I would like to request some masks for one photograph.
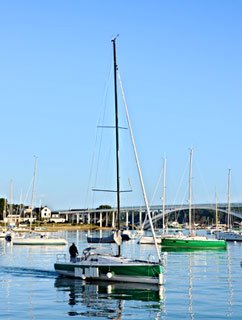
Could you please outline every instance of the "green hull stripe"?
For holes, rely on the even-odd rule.
[[[99,272],[102,274],[106,274],[109,272],[113,273],[118,276],[118,275],[123,276],[137,276],[154,277],[158,277],[162,272],[162,267],[159,265],[136,266],[114,266],[110,265],[105,266],[99,265],[86,266],[82,266],[78,264],[74,265],[75,264],[66,264],[56,263],[54,266],[56,271],[65,271],[74,273],[75,272],[75,268],[83,268],[83,269],[92,267],[97,268],[99,268]]]

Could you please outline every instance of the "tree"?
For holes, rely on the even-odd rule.
[[[100,209],[100,210],[105,209],[109,209],[113,208],[109,205],[100,205],[97,209],[97,210]]]
[[[3,218],[4,214],[4,207],[6,211],[7,203],[7,199],[3,198],[0,198],[0,220],[3,220],[4,216]],[[6,212],[5,213],[6,215]]]

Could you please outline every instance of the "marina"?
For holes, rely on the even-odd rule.
[[[0,77],[1,95],[0,220],[0,317],[4,320],[64,320],[68,319],[101,320],[242,320],[242,153],[240,148],[242,108],[242,66],[241,59],[242,1],[158,1],[37,1],[13,1],[1,2],[0,19],[1,41]]]
[[[227,250],[195,250],[161,252],[165,265],[164,284],[158,291],[150,286],[142,285],[138,286],[109,283],[90,283],[81,279],[59,277],[53,267],[57,254],[68,254],[68,248],[48,246],[14,246],[1,239],[0,244],[0,254],[1,300],[0,309],[1,315],[8,319],[65,319],[75,316],[85,319],[175,319],[179,318],[184,319],[240,319],[242,304],[240,297],[242,279],[241,256],[242,248],[241,243],[228,243]],[[154,245],[139,245],[134,241],[128,241],[123,244],[124,255],[145,258],[149,255],[155,255]],[[85,231],[66,231],[57,235],[65,238],[69,244],[75,242],[80,252],[87,246]],[[110,245],[101,244],[102,249]]]

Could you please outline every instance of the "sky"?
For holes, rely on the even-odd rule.
[[[113,107],[112,48],[111,39],[117,35],[117,60],[128,107],[148,199],[151,204],[160,204],[162,192],[162,174],[163,158],[167,160],[166,181],[166,204],[187,203],[188,197],[189,151],[193,148],[193,165],[192,186],[194,203],[206,203],[215,202],[215,192],[219,202],[226,202],[228,193],[228,170],[231,169],[231,202],[242,202],[242,150],[241,146],[242,126],[242,2],[238,0],[172,0],[128,1],[70,0],[14,1],[1,0],[0,5],[0,93],[1,123],[0,197],[5,197],[17,204],[20,200],[29,205],[35,157],[38,157],[34,193],[34,205],[48,205],[53,210],[76,208],[95,208],[102,204],[115,205],[114,193],[93,192],[92,187],[115,190],[115,173],[111,156],[114,146],[111,142],[101,148],[98,140],[105,141],[107,135],[113,138],[113,130],[96,128],[100,124],[114,126]],[[122,165],[120,175],[122,189],[133,191],[121,194],[121,206],[143,204],[131,147],[128,142],[128,130],[120,130],[120,158]],[[125,120],[121,115],[121,126]]]

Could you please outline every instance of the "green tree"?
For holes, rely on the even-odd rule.
[[[113,208],[109,205],[101,205],[96,209],[101,209],[99,210],[105,209],[109,209]]]
[[[7,206],[7,200],[3,198],[0,198],[0,220],[3,220],[4,206]]]

